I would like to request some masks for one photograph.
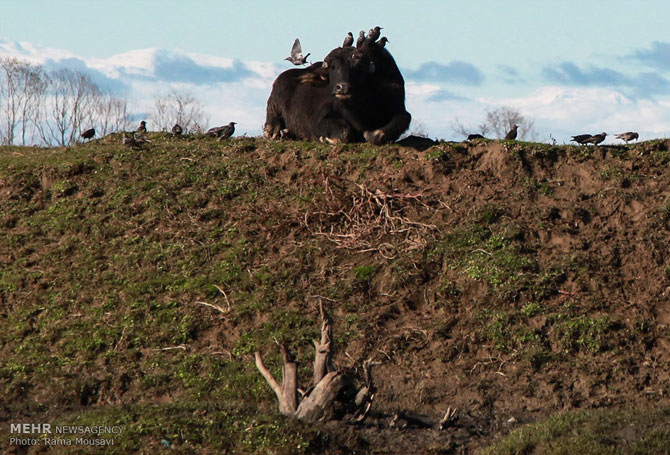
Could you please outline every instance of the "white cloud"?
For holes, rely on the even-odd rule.
[[[75,65],[78,69],[87,68],[110,87],[124,90],[134,112],[147,115],[153,108],[153,97],[166,93],[172,88],[189,91],[201,101],[214,126],[237,121],[237,134],[260,135],[265,118],[265,106],[275,77],[286,68],[268,62],[239,60],[210,55],[152,48],[129,51],[106,58],[84,58],[66,50],[50,48],[33,44],[0,39],[0,56],[21,58],[36,64],[44,64],[52,67],[60,65]],[[541,140],[549,140],[550,133],[560,142],[569,142],[570,135],[606,131],[612,133],[637,129],[643,139],[670,136],[670,99],[661,97],[657,99],[632,99],[615,89],[602,87],[534,86],[518,97],[505,96],[504,84],[499,84],[501,91],[496,91],[496,83],[490,76],[483,87],[454,88],[447,84],[434,81],[421,81],[406,76],[406,103],[415,125],[432,137],[461,140],[451,129],[457,119],[461,124],[474,128],[484,120],[486,110],[505,105],[518,108],[525,115],[534,120]],[[497,94],[473,98],[475,93]]]
[[[535,89],[527,95],[515,98],[484,99],[480,101],[495,106],[510,106],[518,108],[523,114],[535,120],[541,137],[547,138],[550,132],[559,142],[569,142],[571,135],[586,133],[593,134],[604,131],[613,134],[625,131],[639,131],[641,139],[664,137],[670,132],[670,118],[669,101],[656,101],[645,99],[633,100],[615,90],[602,88],[578,88],[548,86]],[[614,136],[606,140],[606,144],[614,142]]]

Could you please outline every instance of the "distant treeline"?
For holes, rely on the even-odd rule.
[[[83,130],[94,127],[98,137],[131,128],[131,117],[127,99],[102,88],[92,80],[89,74],[75,69],[64,68],[47,71],[41,66],[11,58],[1,58],[0,63],[0,142],[4,145],[70,145],[76,142]],[[154,111],[149,116],[153,123],[153,129],[171,129],[174,123],[180,123],[185,130],[200,130],[206,127],[201,103],[190,94],[173,90],[165,95],[156,95]]]

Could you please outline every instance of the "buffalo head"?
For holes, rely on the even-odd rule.
[[[329,85],[333,96],[340,100],[348,100],[354,97],[362,88],[366,82],[375,71],[375,66],[373,62],[369,57],[353,47],[347,47],[343,48],[337,48],[330,52],[323,62],[322,67],[328,70]]]

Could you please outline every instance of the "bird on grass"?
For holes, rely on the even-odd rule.
[[[291,50],[290,56],[284,59],[289,61],[295,65],[302,65],[306,64],[307,58],[312,53],[308,53],[303,56],[301,44],[298,38],[296,38]]]
[[[477,133],[473,133],[468,135],[467,138],[468,141],[483,139],[485,139],[486,138],[482,135]]]
[[[357,39],[356,43],[356,47],[359,48],[362,46],[365,41],[365,33],[362,29],[359,33],[358,39]]]
[[[577,142],[579,144],[585,144],[587,140],[591,138],[593,136],[590,134],[579,134],[581,135],[572,136],[571,141]]]
[[[515,140],[517,137],[517,131],[519,126],[515,124],[516,125],[512,125],[512,127],[508,133],[506,135],[504,139],[507,140]]]
[[[352,46],[354,42],[354,38],[352,33],[350,32],[349,31],[343,43],[342,47],[350,47]]]
[[[80,136],[84,139],[90,140],[91,139],[95,136],[96,132],[94,128],[90,128],[81,133]]]
[[[236,122],[230,122],[228,125],[224,126],[219,135],[219,141],[221,141],[225,140],[229,138],[234,134]]]
[[[595,145],[597,145],[605,140],[606,135],[608,134],[604,132],[596,135],[594,135],[584,140],[583,143],[591,143]]]
[[[621,133],[616,135],[614,138],[624,140],[628,145],[628,142],[633,140],[633,139],[637,141],[640,135],[636,132],[624,132],[626,133]]]
[[[172,128],[171,132],[172,130],[173,135],[177,136],[182,134],[183,132],[183,128],[177,122]]]
[[[135,132],[130,134],[124,132],[122,139],[122,144],[126,146],[131,148],[138,149],[142,148],[146,143],[151,142],[141,134]]]
[[[136,132],[141,133],[145,133],[147,132],[146,125],[146,121],[142,120],[144,121],[141,121],[139,126],[136,131]]]

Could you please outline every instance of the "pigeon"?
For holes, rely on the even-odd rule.
[[[634,139],[637,141],[640,135],[636,132],[626,132],[624,133],[618,134],[615,136],[617,140],[618,139],[625,140],[626,144]]]
[[[235,130],[235,126],[236,122],[230,122],[228,125],[224,126],[219,135],[219,140],[222,141],[227,139],[231,137],[233,134]]]
[[[367,37],[367,39],[371,41],[371,42],[375,42],[380,38],[380,30],[384,28],[377,26],[372,29],[369,30]]]
[[[136,149],[142,148],[142,146],[150,141],[146,139],[143,135],[135,133],[130,134],[124,133],[122,140],[122,144],[128,147]]]
[[[176,123],[171,130],[174,135],[181,135],[183,132],[183,128],[177,123]]]
[[[362,46],[365,41],[365,32],[361,30],[359,33],[359,36],[356,42],[356,47],[359,48]]]
[[[593,136],[590,134],[579,134],[581,135],[572,136],[571,142],[572,141],[576,142],[579,144],[585,144],[587,140],[591,138]]]
[[[300,42],[297,37],[292,47],[290,56],[284,59],[289,61],[295,65],[302,65],[306,64],[307,58],[310,54],[310,53],[303,56],[302,50]]]
[[[89,139],[89,140],[95,136],[95,132],[96,133],[94,128],[90,128],[81,133],[80,137],[81,136],[84,139]]]
[[[606,135],[608,134],[604,132],[599,134],[591,136],[588,138],[583,140],[583,143],[591,143],[595,145],[597,145],[605,140]]]
[[[144,121],[141,121],[139,126],[136,131],[137,132],[141,133],[145,133],[147,132],[146,125],[146,121],[142,120]]]
[[[342,47],[350,47],[353,45],[354,39],[353,34],[350,32],[348,32],[347,36],[344,41]]]
[[[381,38],[378,43],[382,48],[385,47],[386,43],[391,42],[385,36]]]
[[[504,139],[507,140],[515,140],[517,136],[517,131],[519,126],[515,124],[516,125],[512,125],[512,127],[508,133],[506,135]]]
[[[468,135],[467,140],[470,141],[480,139],[484,139],[486,138],[482,135],[477,133],[473,133]]]

